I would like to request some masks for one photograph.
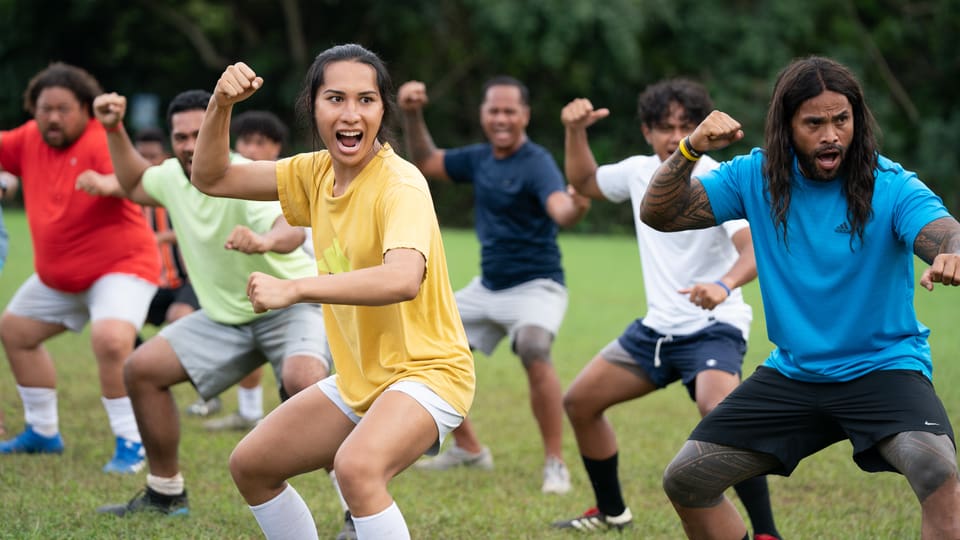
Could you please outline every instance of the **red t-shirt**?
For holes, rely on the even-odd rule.
[[[22,179],[21,186],[34,246],[34,260],[36,272],[43,283],[54,289],[70,293],[83,292],[99,278],[109,273],[129,273],[156,284],[159,277],[159,259],[153,235],[139,206],[127,199],[92,196],[75,188],[76,179],[84,170],[92,170],[101,174],[112,174],[113,170],[104,129],[95,119],[91,119],[82,135],[68,149],[53,148],[44,142],[35,121],[30,121],[17,128],[0,133],[0,166]]]

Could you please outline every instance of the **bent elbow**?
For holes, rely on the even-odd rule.
[[[660,232],[670,232],[674,230],[670,226],[670,222],[655,212],[653,212],[641,207],[640,216],[641,221],[648,226]]]

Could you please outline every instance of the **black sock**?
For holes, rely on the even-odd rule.
[[[601,460],[594,460],[581,455],[582,460],[591,482],[596,498],[599,511],[609,516],[618,516],[623,513],[626,508],[622,495],[618,475],[618,453],[614,453],[611,457]]]
[[[769,498],[769,491],[766,476],[758,476],[739,483],[733,486],[738,496],[746,509],[752,523],[754,534],[768,534],[778,538],[780,537],[775,525]]]

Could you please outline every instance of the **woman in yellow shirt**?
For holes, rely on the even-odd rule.
[[[284,402],[240,442],[229,460],[233,478],[268,538],[317,538],[310,510],[286,479],[321,468],[334,470],[360,538],[410,538],[403,516],[387,490],[388,481],[424,453],[436,453],[444,436],[463,421],[472,402],[475,384],[473,361],[450,286],[439,228],[426,180],[415,166],[396,155],[380,137],[392,109],[389,75],[379,57],[356,44],[334,46],[319,55],[310,68],[298,105],[312,122],[314,137],[327,148],[281,160],[233,164],[229,162],[229,126],[232,107],[258,90],[264,81],[244,62],[229,66],[219,80],[203,120],[193,163],[193,183],[208,195],[280,201],[291,225],[312,226],[319,276],[295,280],[280,280],[259,272],[249,276],[248,295],[257,312],[301,302],[323,303],[326,329],[337,373]]]

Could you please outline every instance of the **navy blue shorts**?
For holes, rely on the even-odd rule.
[[[740,330],[729,324],[718,322],[692,334],[674,336],[661,334],[642,324],[642,319],[636,319],[616,341],[655,386],[662,388],[678,380],[682,380],[691,398],[695,400],[695,380],[698,373],[709,369],[715,369],[739,375],[747,345]],[[600,355],[612,361],[617,361],[615,353],[608,358],[602,350]]]
[[[761,366],[703,419],[690,436],[690,440],[709,442],[771,454],[780,460],[782,468],[770,471],[787,477],[803,458],[844,439],[851,440],[854,460],[862,470],[869,472],[896,471],[876,450],[876,444],[888,437],[905,431],[920,431],[948,435],[955,445],[953,430],[945,409],[929,379],[919,372],[903,370],[876,371],[850,381],[839,383],[808,383],[787,378],[775,369]]]

